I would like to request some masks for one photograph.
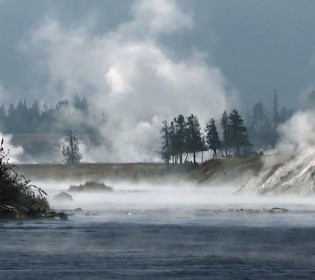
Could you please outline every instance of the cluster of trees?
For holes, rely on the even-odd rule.
[[[77,94],[68,99],[60,101],[55,106],[49,106],[36,100],[29,107],[25,100],[21,100],[15,105],[12,104],[7,107],[3,105],[0,106],[0,131],[4,133],[13,135],[12,143],[23,147],[24,151],[23,160],[45,160],[48,155],[52,158],[56,158],[60,152],[55,148],[54,143],[58,142],[61,137],[68,134],[70,129],[77,132],[83,142],[90,146],[109,145],[107,140],[103,137],[100,129],[107,120],[104,116],[95,117],[90,108],[87,98],[80,98]]]
[[[165,162],[182,163],[187,162],[190,155],[193,155],[193,162],[196,163],[196,153],[212,150],[213,154],[213,158],[217,158],[218,151],[220,151],[223,157],[248,155],[251,151],[252,146],[249,140],[247,129],[244,124],[244,121],[237,110],[234,110],[228,115],[225,111],[222,116],[221,123],[222,136],[220,137],[215,121],[212,117],[206,125],[205,131],[204,135],[201,131],[201,127],[198,118],[192,114],[185,118],[182,114],[172,120],[169,125],[167,121],[163,121],[163,126],[161,130],[162,144],[161,155],[164,161]]]
[[[274,97],[272,102],[272,106],[268,108],[261,102],[255,103],[251,109],[247,112],[246,117],[246,122],[248,125],[248,133],[252,143],[257,150],[261,150],[273,148],[276,145],[278,138],[277,128],[279,124],[286,122],[293,114],[293,110],[282,107],[280,111],[280,104],[277,92],[275,89]]]
[[[103,140],[98,128],[98,123],[93,123],[88,121],[90,115],[88,102],[85,97],[81,98],[76,94],[71,100],[63,100],[58,102],[55,107],[49,107],[45,104],[41,106],[37,100],[30,106],[28,106],[25,100],[20,100],[15,107],[12,103],[7,110],[4,105],[0,106],[0,125],[1,131],[7,134],[59,134],[63,135],[71,128],[88,137],[87,141],[93,144],[100,144]]]

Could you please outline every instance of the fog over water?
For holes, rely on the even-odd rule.
[[[70,166],[58,164],[63,160],[62,152],[42,145],[45,152],[38,160],[25,156],[27,163],[46,162],[50,164],[24,166],[33,176],[32,183],[46,191],[52,211],[69,214],[69,221],[51,219],[0,221],[0,279],[266,279],[315,279],[315,116],[313,108],[301,109],[291,105],[300,95],[306,97],[312,88],[314,67],[313,44],[311,40],[298,52],[288,42],[306,42],[305,38],[311,38],[314,12],[307,15],[299,8],[297,17],[292,16],[294,4],[272,4],[270,0],[259,6],[257,1],[242,0],[233,17],[222,1],[156,0],[114,1],[93,1],[93,5],[83,1],[61,0],[56,5],[43,0],[38,7],[30,5],[29,19],[23,18],[17,23],[18,35],[5,30],[2,15],[9,16],[17,3],[22,11],[25,4],[7,0],[0,0],[0,34],[11,34],[10,47],[0,48],[0,58],[11,58],[0,65],[0,96],[5,105],[25,98],[29,104],[38,98],[40,109],[65,99],[71,100],[74,94],[87,97],[89,104],[89,114],[83,114],[71,103],[63,113],[56,112],[56,125],[66,126],[87,124],[85,131],[89,134],[89,128],[97,127],[96,145],[80,140],[79,149],[83,156],[82,163],[102,162],[103,164]],[[174,176],[168,180],[169,173],[147,162],[160,162],[161,137],[160,132],[163,120],[171,120],[179,114],[197,114],[203,129],[210,117],[216,118],[218,128],[223,111],[238,108],[242,116],[252,103],[260,100],[268,102],[266,114],[272,110],[269,94],[280,80],[279,91],[280,103],[296,109],[292,117],[280,124],[271,116],[269,126],[274,126],[274,133],[279,135],[277,145],[252,157],[218,159],[232,164],[214,166],[214,177],[209,170],[199,174],[206,180],[193,179],[175,168]],[[9,151],[10,163],[21,163],[25,150],[17,143],[25,137],[38,148],[36,140],[64,141],[61,134],[49,131],[44,135],[42,131],[34,138],[21,132],[14,135],[0,135]],[[113,187],[112,192],[71,192],[68,187],[100,179],[100,183]],[[123,165],[117,168],[103,162],[141,162],[141,169]],[[305,18],[299,32],[292,32],[291,19]],[[74,201],[55,200],[54,196],[63,192],[70,194]],[[305,75],[296,81],[292,78],[300,68]],[[275,42],[286,45],[283,52],[280,44],[273,43],[268,47],[260,42]],[[250,36],[253,32],[260,32],[259,38]],[[204,159],[211,158],[211,153],[206,153]],[[266,18],[264,11],[273,11]],[[290,36],[286,40],[278,34]],[[248,22],[247,12],[253,18]],[[297,64],[288,66],[293,59]],[[273,35],[266,39],[267,32]],[[294,33],[302,34],[290,37]]]
[[[139,279],[145,277],[152,279],[209,279],[210,275],[216,279],[234,279],[247,276],[251,279],[264,279],[268,277],[275,279],[295,279],[300,276],[307,278],[313,276],[314,246],[315,199],[311,197],[298,198],[293,196],[263,197],[235,194],[235,186],[220,186],[200,187],[182,184],[165,184],[161,185],[144,183],[136,184],[125,182],[116,182],[112,184],[114,191],[109,193],[71,193],[75,202],[59,203],[51,199],[53,195],[69,188],[69,183],[52,182],[35,182],[39,185],[45,185],[50,198],[52,206],[74,214],[69,221],[37,221],[9,222],[0,224],[0,258],[1,262],[0,279],[102,279],[106,278],[121,279]],[[260,210],[286,206],[288,213],[249,212],[239,212],[240,208]],[[83,211],[71,211],[79,206]]]

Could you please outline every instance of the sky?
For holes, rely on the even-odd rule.
[[[307,94],[313,89],[315,80],[315,2],[311,0],[240,0],[236,1],[220,0],[78,0],[0,0],[0,99],[6,104],[25,98],[30,104],[36,99],[52,104],[62,99],[69,98],[75,93],[88,97],[94,112],[107,114],[109,121],[102,129],[105,134],[113,139],[122,138],[116,145],[127,147],[114,153],[113,157],[128,157],[135,160],[146,160],[147,151],[159,149],[157,139],[162,120],[172,118],[180,114],[188,115],[192,113],[198,115],[203,124],[211,117],[219,117],[224,110],[229,110],[235,107],[244,111],[260,100],[271,106],[274,88],[278,90],[280,104],[289,107],[303,106]]]
[[[225,90],[239,93],[239,106],[249,106],[258,100],[271,102],[273,89],[277,88],[283,105],[294,107],[302,94],[312,89],[314,83],[315,41],[314,29],[315,21],[315,3],[311,0],[263,0],[240,0],[236,1],[220,0],[182,0],[180,1],[153,1],[162,6],[164,2],[172,2],[191,21],[183,28],[177,29],[175,21],[179,19],[173,14],[174,23],[168,26],[168,32],[164,32],[159,39],[159,44],[166,49],[173,60],[187,58],[193,52],[200,52],[205,63],[220,70],[225,79]],[[36,50],[23,50],[23,44],[30,44],[30,37],[51,22],[55,22],[64,32],[68,28],[85,29],[91,38],[100,37],[132,19],[132,6],[139,1],[123,0],[94,0],[90,1],[76,0],[37,1],[17,0],[0,0],[0,78],[2,97],[6,102],[24,97],[47,97],[52,73],[52,69],[44,69],[43,64],[48,63],[49,58],[44,57],[46,44],[34,46]],[[148,0],[147,5],[155,6]]]

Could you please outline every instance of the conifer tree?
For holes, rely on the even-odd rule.
[[[175,130],[174,141],[175,150],[174,151],[177,156],[178,156],[179,162],[181,165],[183,162],[183,154],[185,151],[185,139],[186,123],[185,118],[183,115],[179,115],[178,117],[174,119]]]
[[[163,126],[161,130],[162,143],[161,156],[165,163],[168,165],[171,157],[171,141],[169,128],[166,120],[164,121],[163,122]]]
[[[228,116],[226,111],[225,110],[222,116],[221,122],[222,134],[222,146],[225,152],[225,155],[227,158],[229,145],[228,140],[228,129],[229,123]]]
[[[202,151],[203,147],[202,141],[199,121],[197,117],[192,114],[187,118],[186,124],[187,122],[186,131],[186,139],[185,144],[187,153],[192,153],[193,155],[193,160],[195,164],[196,162],[196,153],[200,151]]]
[[[245,146],[251,146],[250,141],[249,143],[247,129],[244,124],[244,120],[241,117],[236,109],[234,109],[230,114],[229,118],[228,131],[228,143],[236,150],[236,154],[239,158],[240,154],[240,149]]]
[[[205,128],[206,135],[206,139],[208,146],[209,149],[213,151],[213,159],[216,159],[217,157],[217,150],[221,147],[221,143],[217,129],[215,122],[215,121],[212,117],[209,122],[206,125],[206,130]]]

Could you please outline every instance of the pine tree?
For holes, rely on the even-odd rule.
[[[171,121],[169,128],[169,132],[170,146],[170,159],[172,159],[173,164],[175,164],[176,158],[176,150],[177,150],[176,146],[175,135],[176,133],[175,128],[174,121]]]
[[[215,122],[215,121],[212,117],[209,122],[206,125],[206,130],[205,128],[206,135],[206,139],[208,146],[208,148],[212,150],[213,152],[213,159],[216,159],[217,157],[217,150],[221,147],[221,143],[217,129]]]
[[[240,148],[247,146],[251,146],[250,141],[249,143],[247,129],[244,124],[244,121],[239,114],[237,110],[234,109],[230,115],[229,117],[228,132],[228,141],[232,148],[233,146],[236,150],[236,154],[239,158],[240,154]]]
[[[179,115],[178,117],[174,119],[175,131],[174,140],[173,138],[175,149],[174,153],[178,156],[179,160],[179,163],[182,164],[183,162],[183,154],[185,151],[185,137],[186,123],[185,118],[183,115]]]
[[[229,145],[228,140],[228,127],[229,123],[228,116],[226,111],[225,110],[222,116],[221,123],[221,124],[223,140],[222,143],[222,148],[223,146],[225,153],[225,155],[227,158]]]
[[[171,157],[171,141],[169,128],[166,120],[164,121],[163,122],[163,126],[161,130],[162,143],[161,156],[165,163],[168,165]]]
[[[195,164],[196,162],[196,153],[200,151],[202,151],[203,148],[199,121],[197,117],[192,114],[187,119],[186,124],[187,122],[186,131],[185,144],[187,153],[192,153],[193,155],[193,160]]]

